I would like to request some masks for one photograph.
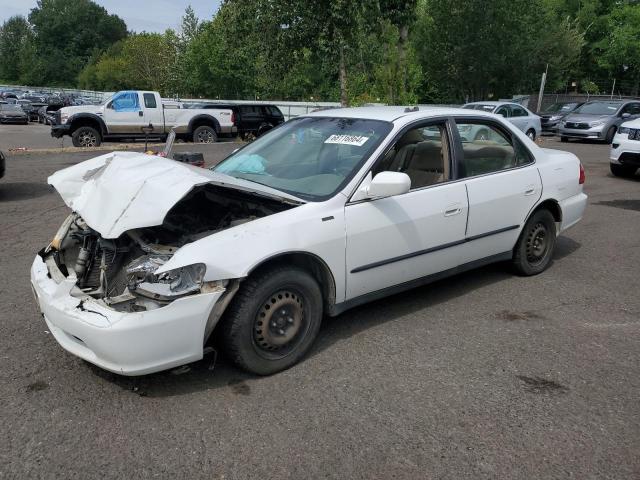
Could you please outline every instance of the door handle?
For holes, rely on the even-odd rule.
[[[525,196],[529,196],[534,194],[536,190],[534,185],[531,185],[527,186],[524,194]]]
[[[138,113],[141,118],[143,115],[143,111],[139,111]]]
[[[446,217],[453,216],[461,213],[462,209],[460,208],[459,204],[454,204],[449,206],[448,206],[444,213],[445,218]]]

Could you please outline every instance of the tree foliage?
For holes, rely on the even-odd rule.
[[[536,91],[543,71],[548,70],[547,90],[562,90],[576,82],[580,91],[599,92],[615,78],[619,85],[633,85],[637,93],[640,78],[640,2],[627,0],[397,0],[225,0],[211,18],[200,21],[189,7],[185,13],[179,31],[168,30],[164,33],[127,33],[125,23],[90,0],[39,0],[28,19],[12,17],[0,29],[0,79],[32,84],[77,85],[90,89],[113,90],[128,88],[158,89],[165,95],[232,99],[236,98],[337,100],[352,105],[367,103],[460,102],[464,100],[494,98]]]

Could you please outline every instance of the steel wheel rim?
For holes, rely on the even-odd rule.
[[[213,143],[214,139],[213,133],[209,130],[206,130],[198,132],[198,142],[201,143]]]
[[[278,359],[284,357],[296,349],[305,337],[309,327],[308,319],[304,312],[305,304],[301,294],[289,287],[276,292],[266,298],[256,315],[253,326],[253,343],[259,355],[269,359]]]
[[[541,264],[545,259],[548,253],[550,241],[548,230],[544,224],[540,222],[533,226],[527,236],[526,249],[526,254],[528,263],[534,266]]]
[[[89,132],[83,132],[83,133],[79,135],[79,139],[81,146],[86,147],[92,147],[96,145],[97,141],[96,136],[93,134]]]

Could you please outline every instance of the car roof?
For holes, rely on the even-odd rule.
[[[390,122],[394,122],[400,120],[408,120],[455,115],[462,115],[466,116],[473,115],[481,115],[490,118],[497,118],[493,114],[481,111],[450,107],[429,107],[379,106],[367,107],[333,108],[309,113],[301,116],[306,117],[333,117],[358,119],[379,120]]]

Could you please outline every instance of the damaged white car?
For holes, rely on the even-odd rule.
[[[381,108],[332,109],[293,119],[236,152],[210,171],[161,158],[132,153],[110,153],[60,171],[48,178],[73,212],[33,262],[31,279],[37,301],[50,331],[64,349],[105,369],[125,375],[141,375],[200,360],[207,345],[217,338],[232,360],[251,373],[270,374],[292,366],[310,350],[324,315],[337,315],[350,307],[488,263],[509,260],[520,274],[531,275],[544,271],[552,260],[556,236],[580,220],[588,199],[583,192],[584,172],[578,159],[571,153],[542,149],[500,116],[470,110]],[[480,139],[463,133],[480,127],[488,133]]]

